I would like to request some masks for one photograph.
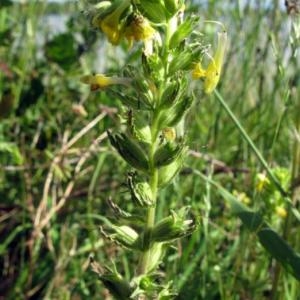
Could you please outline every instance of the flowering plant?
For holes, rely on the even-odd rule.
[[[130,49],[135,41],[142,47],[139,58],[140,66],[127,66],[118,75],[111,77],[102,74],[86,75],[82,78],[82,82],[89,85],[92,91],[108,89],[120,98],[127,110],[127,131],[119,133],[108,132],[110,143],[127,163],[131,169],[127,177],[127,185],[134,207],[131,212],[124,211],[111,201],[110,202],[118,222],[109,221],[100,229],[104,236],[120,245],[137,253],[139,262],[134,270],[135,276],[129,281],[125,280],[116,269],[102,268],[95,262],[91,263],[103,283],[117,299],[171,299],[174,295],[170,288],[170,283],[158,283],[157,278],[161,276],[158,270],[166,249],[175,240],[189,235],[198,227],[198,217],[192,214],[189,207],[183,207],[178,211],[172,211],[160,221],[156,219],[156,210],[160,190],[167,186],[181,169],[188,147],[185,136],[184,119],[195,100],[192,92],[191,79],[203,79],[204,91],[209,95],[216,87],[220,77],[227,41],[227,35],[224,29],[218,34],[218,41],[215,54],[210,55],[208,47],[203,44],[203,38],[198,31],[199,21],[197,16],[184,17],[185,5],[183,0],[154,1],[132,0],[116,1],[101,1],[90,10],[92,26],[102,32],[111,44],[116,46],[126,41]],[[203,60],[208,60],[208,67],[204,68]]]

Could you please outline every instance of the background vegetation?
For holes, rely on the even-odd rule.
[[[108,196],[124,206],[129,198],[122,187],[127,169],[108,144],[105,129],[123,126],[118,99],[104,92],[91,94],[79,81],[81,75],[95,71],[110,73],[133,61],[137,49],[114,49],[97,33],[90,30],[87,14],[80,12],[87,7],[74,1],[62,4],[31,1],[16,3],[1,0],[0,7],[0,243],[0,299],[111,299],[89,268],[89,254],[93,255],[98,262],[108,261],[113,257],[118,261],[126,277],[132,257],[102,237],[99,231],[101,215],[109,213]],[[299,215],[299,172],[299,143],[295,137],[299,124],[299,55],[295,54],[296,45],[292,33],[292,16],[287,13],[283,1],[273,1],[266,5],[266,1],[210,1],[187,1],[189,10],[200,15],[201,20],[219,20],[227,26],[230,44],[219,91],[285,189],[291,189],[293,204],[291,209],[276,187],[267,182],[262,190],[258,185],[258,173],[265,173],[265,169],[215,96],[197,95],[198,101],[190,113],[188,122],[191,151],[183,172],[174,181],[172,194],[167,188],[160,196],[159,213],[163,217],[166,207],[176,208],[189,204],[201,220],[200,228],[190,237],[177,243],[170,252],[162,269],[178,291],[178,299],[300,299],[299,282],[277,264],[259,243],[256,235],[248,230],[234,215],[212,180],[255,210],[260,211],[270,226],[285,237],[296,251],[300,252]],[[203,23],[203,30],[212,38],[215,33],[215,27]]]

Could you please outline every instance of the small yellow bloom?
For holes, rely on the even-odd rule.
[[[153,27],[150,25],[149,21],[142,16],[140,15],[136,15],[136,14],[132,16],[132,20],[127,27],[125,31],[125,36],[131,44],[133,40],[138,41],[145,41],[151,39],[154,35],[155,31]]]
[[[266,175],[267,174],[262,173],[258,173],[260,174],[257,174],[256,179],[256,185],[255,187],[258,192],[260,192],[264,190],[269,184],[270,186],[270,182]]]
[[[286,218],[287,217],[287,213],[286,209],[280,206],[278,206],[274,209],[276,210],[276,214],[280,217],[282,218]]]
[[[236,190],[234,190],[233,193],[234,197],[235,195],[237,199],[243,203],[247,205],[249,205],[251,203],[251,199],[247,196],[247,194],[243,192],[239,192]]]
[[[169,127],[162,129],[162,131],[163,137],[168,141],[174,141],[176,138],[176,132],[175,128]]]
[[[100,89],[103,89],[111,85],[121,84],[122,85],[129,85],[131,81],[131,79],[130,78],[120,77],[109,77],[102,74],[97,74],[95,75],[88,75],[84,76],[81,78],[81,82],[85,83],[90,85],[91,91],[96,91]]]
[[[205,93],[209,94],[210,93],[215,89],[219,81],[222,67],[224,59],[226,47],[227,45],[227,33],[228,32],[224,31],[220,33],[218,33],[218,42],[217,49],[215,53],[214,57],[211,58],[211,61],[208,66],[206,70],[202,67],[201,63],[196,64],[196,65],[193,71],[192,75],[194,79],[201,78],[205,77],[204,84],[204,89]]]

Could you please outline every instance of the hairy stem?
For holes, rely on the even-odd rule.
[[[152,139],[152,144],[149,151],[149,157],[150,172],[150,176],[149,180],[152,193],[152,200],[154,205],[148,208],[146,218],[145,231],[150,231],[153,227],[155,223],[156,203],[157,198],[158,178],[158,170],[154,166],[153,160],[156,149],[157,131],[156,123],[154,117],[153,123],[151,127]],[[151,255],[152,247],[148,249],[141,254],[139,266],[138,271],[139,274],[146,274],[149,270],[149,264],[151,259]]]
[[[152,138],[151,141],[152,143],[150,147],[148,156],[150,169],[149,176],[149,180],[150,186],[152,193],[152,198],[154,205],[148,208],[147,212],[145,228],[145,232],[151,232],[151,230],[155,224],[156,206],[158,187],[158,169],[154,165],[154,155],[156,151],[157,147],[158,134],[160,129],[157,123],[158,118],[159,114],[159,105],[160,99],[162,92],[165,87],[163,82],[160,87],[159,91],[157,95],[157,106],[153,113],[152,117],[151,134]],[[164,66],[165,82],[167,81],[168,68],[169,42],[172,35],[176,30],[177,26],[177,17],[173,17],[166,25],[166,29],[164,43],[164,49],[162,54],[164,62],[165,62]],[[153,251],[153,246],[150,246],[150,248],[142,253],[140,257],[138,269],[138,274],[145,274],[150,270],[151,262]],[[149,238],[151,239],[151,235]]]

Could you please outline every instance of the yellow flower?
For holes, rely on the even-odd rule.
[[[133,40],[138,41],[144,41],[148,40],[152,38],[155,32],[154,28],[150,25],[149,21],[142,16],[140,15],[136,15],[136,14],[132,16],[132,19],[127,27],[125,31],[125,36],[131,44]]]
[[[92,22],[95,27],[99,27],[103,33],[107,36],[109,42],[115,45],[119,44],[122,37],[123,26],[122,26],[120,18],[124,11],[129,7],[130,3],[130,1],[120,1],[120,4],[112,12],[102,18],[101,16],[96,17]]]
[[[103,89],[111,85],[120,84],[125,85],[129,85],[131,81],[131,79],[130,78],[120,77],[109,77],[102,74],[97,74],[95,75],[88,75],[84,76],[81,78],[81,82],[85,83],[90,85],[91,91],[96,91],[100,89]]]
[[[196,79],[201,78],[205,78],[204,83],[204,89],[205,93],[209,94],[210,93],[215,89],[219,81],[222,67],[224,59],[225,52],[227,44],[227,33],[228,32],[224,31],[220,33],[218,33],[218,42],[217,49],[215,53],[214,57],[211,58],[211,61],[206,69],[202,67],[201,63],[197,63],[192,73],[193,78]]]
[[[288,217],[287,216],[287,212],[286,209],[280,206],[278,206],[274,209],[276,209],[276,213],[279,217],[284,218]]]
[[[243,203],[247,205],[249,205],[251,203],[251,199],[247,196],[247,194],[243,192],[239,192],[235,190],[233,192],[234,197],[235,195],[237,199]]]
[[[269,184],[270,186],[270,182],[266,175],[267,174],[259,173],[258,173],[256,177],[256,185],[255,187],[258,192],[260,192],[265,189]]]

